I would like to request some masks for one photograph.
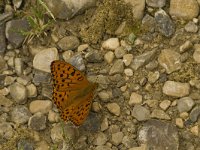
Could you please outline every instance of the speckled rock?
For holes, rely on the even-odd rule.
[[[18,105],[14,107],[11,112],[11,120],[17,124],[23,124],[27,123],[30,117],[31,117],[31,113],[29,111],[25,106],[21,105]]]
[[[184,19],[189,20],[194,18],[198,16],[199,12],[199,8],[198,4],[196,0],[189,0],[191,1],[185,0],[171,0],[170,3],[170,8],[169,12],[171,16],[173,16]]]
[[[168,96],[183,97],[189,94],[190,89],[190,85],[188,83],[184,83],[172,81],[166,81],[162,89],[164,94],[168,95]]]
[[[32,117],[31,116],[28,122],[28,126],[32,129],[38,131],[44,130],[46,127],[46,116],[45,116],[39,112],[39,113],[34,114]]]
[[[16,102],[21,104],[26,103],[27,99],[27,91],[26,87],[23,87],[25,86],[16,82],[14,83],[9,87],[10,89],[10,94],[13,100],[16,101]]]
[[[48,49],[43,49],[43,50],[36,54],[33,60],[33,66],[34,68],[39,70],[42,71],[46,72],[50,72],[50,65],[52,61],[58,59],[58,52],[56,48],[46,48]]]

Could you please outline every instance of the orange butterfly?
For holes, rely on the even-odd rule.
[[[63,61],[57,60],[56,60],[51,63],[51,72],[53,79],[53,99],[54,101],[61,113],[61,118],[65,121],[70,121],[77,126],[81,125],[84,121],[88,115],[90,110],[94,93],[94,92],[97,87],[97,83],[93,83],[89,82],[85,76],[80,71],[70,64]]]

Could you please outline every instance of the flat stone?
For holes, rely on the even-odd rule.
[[[121,59],[117,59],[114,63],[109,72],[109,75],[113,75],[119,73],[123,73],[124,69],[124,65],[122,60]]]
[[[165,49],[163,50],[162,50],[158,58],[158,61],[161,66],[167,70],[165,71],[169,74],[180,69],[182,65],[180,61],[180,54],[170,49]]]
[[[36,54],[33,60],[33,66],[34,68],[39,70],[42,71],[50,73],[50,66],[52,61],[57,60],[59,56],[58,57],[58,52],[56,48],[46,48],[48,49],[43,49],[43,50]]]
[[[170,120],[171,119],[169,115],[162,110],[156,109],[154,109],[151,114],[151,118],[154,118],[166,120]]]
[[[52,102],[49,100],[35,100],[31,102],[29,106],[29,109],[32,114],[34,114],[38,112],[42,112],[40,113],[45,114],[49,112],[52,108]]]
[[[166,0],[146,0],[147,5],[151,7],[153,7],[160,8],[165,6],[166,2]]]
[[[25,86],[16,82],[14,83],[9,87],[10,89],[10,94],[13,100],[17,102],[18,103],[22,104],[26,103],[27,99],[27,91],[26,87],[23,87]]]
[[[110,113],[115,114],[113,115],[119,116],[120,114],[120,106],[116,103],[108,103],[110,104],[106,104],[108,105],[106,106]]]
[[[46,127],[46,116],[45,116],[41,113],[40,112],[35,114],[31,117],[30,118],[28,122],[28,126],[32,129],[36,131],[40,131],[45,129]]]
[[[114,50],[120,46],[119,39],[117,38],[111,38],[109,39],[108,39],[102,43],[102,48],[110,50]]]
[[[163,88],[162,89],[163,93],[169,96],[182,97],[183,97],[189,94],[190,89],[190,85],[188,83],[184,83],[172,81],[166,81],[164,84]]]
[[[193,59],[196,61],[194,62],[200,63],[200,44],[195,44],[194,47],[195,50],[193,54]]]
[[[93,142],[94,145],[96,145],[100,146],[105,144],[108,140],[107,135],[102,132],[99,132],[96,136],[96,137]]]
[[[180,98],[177,103],[177,107],[179,112],[182,113],[183,112],[187,112],[191,110],[195,103],[192,98],[188,97],[182,97],[184,98]]]
[[[25,32],[29,30],[30,28],[28,21],[24,19],[19,19],[15,20],[12,20],[7,22],[6,24],[6,28],[5,33],[6,31],[6,37],[11,44],[16,48],[19,48],[24,40],[25,39],[25,35],[23,35],[19,32],[17,31],[21,31],[21,30]]]
[[[139,121],[145,121],[149,119],[150,117],[150,111],[144,107],[139,105],[135,105],[132,111],[131,115],[134,117]]]
[[[149,51],[145,53],[135,57],[133,60],[133,61],[130,66],[133,70],[136,70],[144,65],[148,64],[150,60],[152,60],[156,54],[156,51],[154,50],[150,51]]]
[[[17,124],[23,124],[27,123],[30,117],[31,117],[31,113],[29,111],[25,106],[22,105],[18,105],[14,107],[11,111],[11,120]]]
[[[155,13],[155,19],[160,33],[165,36],[167,37],[171,37],[174,34],[175,30],[175,25],[171,19],[164,10],[161,9]]]
[[[179,146],[179,137],[177,129],[173,124],[157,120],[150,120],[143,124],[145,125],[139,130],[139,142],[144,143],[142,144],[147,144],[147,147],[154,147],[154,149],[159,150],[168,150],[166,149],[173,150],[178,150]]]
[[[170,8],[169,12],[171,16],[175,16],[175,17],[183,19],[190,20],[198,16],[199,12],[199,8],[198,4],[196,0],[189,0],[191,1],[185,0],[171,0],[170,3]]]
[[[116,146],[122,143],[122,140],[124,136],[123,132],[116,132],[118,133],[113,133],[111,136],[111,142]]]
[[[57,44],[58,44],[59,48],[65,51],[66,50],[73,50],[77,49],[80,43],[78,38],[75,36],[66,36],[64,37],[60,40],[59,40]]]

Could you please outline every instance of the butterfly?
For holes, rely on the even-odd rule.
[[[76,68],[70,64],[66,62],[58,60],[56,60],[51,63],[51,72],[53,80],[53,99],[60,112],[61,118],[65,121],[71,121],[74,125],[79,126],[83,123],[88,115],[90,110],[95,89],[97,88],[97,83],[95,83],[89,82],[84,74]]]

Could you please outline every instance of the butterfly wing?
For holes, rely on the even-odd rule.
[[[89,84],[89,82],[86,78],[80,71],[70,64],[66,62],[58,60],[56,60],[51,63],[51,71],[53,79],[53,86],[56,90],[57,91],[67,91],[65,90],[72,91],[77,90],[83,88]]]
[[[97,86],[97,84],[93,83],[95,84],[91,84],[92,88],[91,86],[90,91],[82,97],[80,97],[72,104],[61,112],[61,118],[66,121],[71,121],[74,125],[79,126],[83,123],[88,115],[92,104],[92,100],[94,95],[94,91]]]

